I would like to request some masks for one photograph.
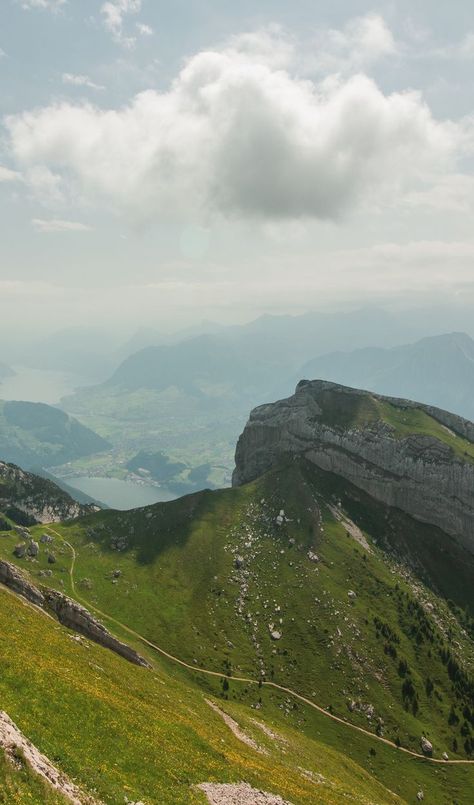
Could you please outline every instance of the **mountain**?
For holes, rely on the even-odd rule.
[[[16,401],[0,401],[0,456],[4,460],[19,464],[27,468],[39,464],[46,467],[62,464],[69,461],[101,452],[109,449],[110,445],[107,441],[59,409],[42,403],[36,403]]]
[[[92,504],[80,504],[55,484],[51,481],[25,471],[13,464],[0,462],[0,508],[1,520],[5,526],[5,516],[11,521],[19,525],[28,526],[38,523],[62,521],[70,519],[96,511],[98,507]]]
[[[348,482],[380,503],[402,511],[431,528],[431,540],[406,545],[409,553],[425,552],[421,564],[436,569],[434,581],[443,587],[448,576],[469,579],[474,576],[474,515],[472,507],[472,490],[474,486],[474,424],[440,409],[406,400],[385,397],[323,381],[300,381],[293,397],[254,409],[237,445],[234,484],[238,485],[257,478],[284,456],[303,456],[327,473],[335,474],[341,481]],[[474,598],[468,590],[456,591],[455,584],[451,595],[461,598],[463,605],[474,603]],[[437,537],[438,530],[449,536],[449,541]]]
[[[111,803],[127,797],[158,804],[207,801],[192,786],[246,785],[275,795],[264,803],[415,802],[423,798],[441,805],[471,803],[474,765],[450,764],[450,760],[470,761],[474,753],[474,622],[472,618],[474,561],[468,490],[474,465],[474,424],[439,409],[325,383],[301,383],[294,397],[254,411],[237,447],[234,488],[199,492],[171,502],[125,512],[101,511],[67,522],[29,529],[39,548],[34,558],[14,555],[19,536],[5,529],[0,540],[0,561],[19,569],[48,601],[65,595],[100,618],[117,638],[136,648],[154,668],[140,668],[87,642],[87,646],[60,639],[57,622],[36,665],[34,626],[15,629],[13,621],[0,624],[6,638],[10,673],[0,675],[1,705],[29,738],[86,790]],[[21,639],[27,639],[33,667],[39,667],[24,696]],[[208,802],[245,802],[243,788],[227,793]],[[57,678],[50,670],[49,642],[61,656]],[[87,712],[90,718],[77,720],[73,737],[67,732],[75,712]],[[53,698],[54,723],[43,716]]]
[[[394,395],[415,399],[450,410],[468,418],[474,419],[474,342],[466,333],[452,333],[423,339],[413,344],[389,349],[370,348],[346,352],[336,352],[312,360],[303,366],[299,376],[312,378],[317,377],[360,388],[365,388],[387,395]]]

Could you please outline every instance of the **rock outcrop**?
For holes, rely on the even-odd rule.
[[[118,654],[134,664],[144,667],[150,667],[148,662],[133,649],[113,636],[100,622],[96,620],[88,610],[62,593],[53,589],[35,587],[16,566],[4,560],[0,560],[0,583],[39,607],[52,611],[62,625],[85,636],[85,637]]]
[[[55,484],[50,481],[23,470],[18,466],[0,461],[0,509],[14,521],[20,524],[16,526],[17,530],[26,530],[21,526],[26,524],[59,522],[76,518],[97,511],[97,506],[79,504]]]
[[[92,615],[88,610],[62,593],[52,589],[46,589],[44,593],[46,604],[56,615],[61,624],[83,635],[104,647],[113,651],[133,663],[145,667],[149,667],[149,663],[128,645],[120,641],[115,637],[98,621]]]
[[[3,560],[0,560],[0,582],[17,594],[23,597],[32,603],[38,606],[43,607],[45,603],[45,599],[40,590],[36,588],[16,566]]]
[[[437,526],[449,535],[456,536],[472,551],[474,547],[474,460],[462,452],[467,443],[474,443],[474,424],[457,416],[433,407],[352,389],[328,381],[300,381],[294,395],[290,398],[254,409],[237,445],[233,484],[238,485],[253,480],[268,470],[284,457],[298,455],[306,458],[322,470],[337,474],[382,503],[398,508],[416,519]],[[407,421],[419,412],[433,427],[400,433],[377,412],[388,407],[407,414]],[[456,452],[451,445],[459,443]]]

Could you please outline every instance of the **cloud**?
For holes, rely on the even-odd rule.
[[[92,227],[79,222],[56,219],[40,219],[36,218],[32,220],[32,225],[37,232],[44,233],[71,232],[85,232],[92,231]]]
[[[105,28],[110,32],[114,40],[119,44],[128,49],[132,49],[136,43],[136,38],[132,36],[126,36],[124,32],[124,18],[129,15],[137,14],[141,11],[142,5],[142,0],[112,0],[103,4],[101,8],[101,12]]]
[[[349,73],[365,70],[384,57],[391,56],[397,53],[397,46],[394,38],[383,17],[377,14],[369,14],[349,21],[343,29],[330,29],[319,32],[316,38],[315,51],[308,59],[309,64],[316,72],[333,73]]]
[[[401,195],[422,185],[424,189],[436,184],[440,176],[451,170],[464,133],[460,124],[436,121],[417,91],[384,94],[370,78],[360,75],[311,81],[302,79],[292,72],[290,49],[277,36],[274,52],[268,46],[268,31],[234,40],[220,49],[199,53],[187,62],[166,93],[150,90],[138,94],[125,107],[104,110],[90,103],[60,103],[5,118],[11,153],[20,169],[59,179],[69,198],[121,209],[133,216],[150,219],[170,213],[264,219],[336,219],[361,203],[395,204]]]
[[[20,0],[20,3],[23,9],[27,10],[36,9],[40,9],[49,10],[55,12],[59,11],[63,6],[67,4],[68,0]]]
[[[17,172],[5,167],[0,165],[0,183],[8,183],[22,180],[21,174]]]
[[[96,90],[103,90],[106,88],[104,86],[94,83],[88,76],[79,74],[63,73],[62,76],[62,82],[65,84],[81,87],[85,87],[90,88]]]
[[[143,36],[149,36],[153,35],[154,32],[152,27],[147,24],[141,23],[136,23],[136,27],[139,33]]]

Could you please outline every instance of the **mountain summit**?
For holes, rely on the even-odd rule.
[[[474,487],[474,425],[463,418],[434,407],[402,399],[387,397],[319,380],[303,381],[298,384],[295,394],[290,398],[254,409],[237,445],[233,484],[238,485],[254,479],[269,469],[285,454],[304,456],[321,469],[336,474],[380,502],[400,509],[416,519],[430,524],[459,539],[470,551],[474,550],[474,511],[472,505],[472,494]]]

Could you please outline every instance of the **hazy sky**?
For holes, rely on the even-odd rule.
[[[351,0],[271,0],[228,2],[221,0],[2,0],[0,11],[0,215],[0,327],[35,326],[45,332],[68,324],[114,322],[172,327],[206,317],[235,322],[266,312],[289,312],[381,302],[418,304],[428,301],[474,304],[473,158],[474,148],[474,17],[471,0],[368,3]]]

